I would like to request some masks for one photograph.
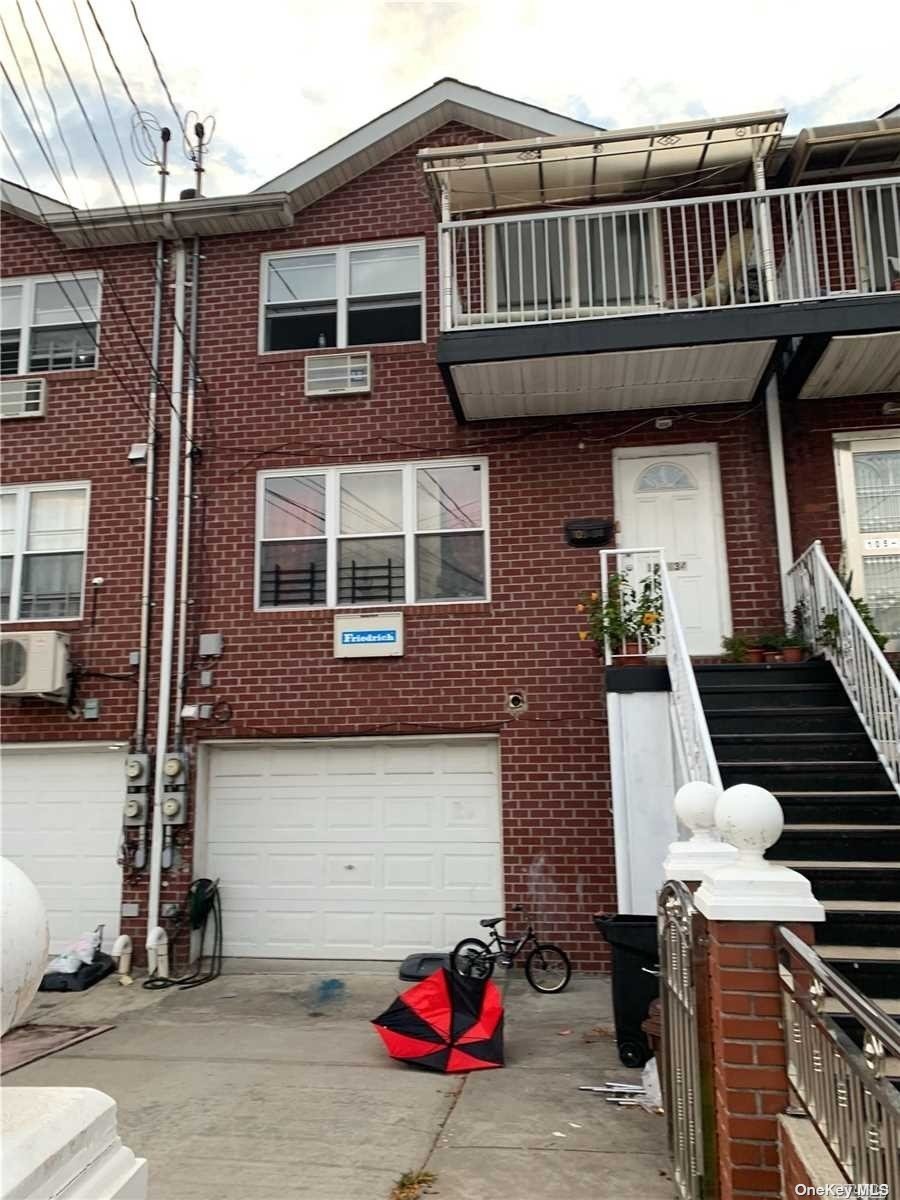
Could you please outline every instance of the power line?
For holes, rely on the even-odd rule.
[[[52,160],[51,171],[59,186],[63,189],[61,174],[49,138],[43,125],[39,110],[35,101],[20,61],[15,55],[12,39],[2,15],[0,15],[0,24],[14,57],[19,73],[20,79],[43,137]]]
[[[158,78],[164,90],[170,106],[175,116],[178,125],[183,131],[184,121],[175,103],[158,61],[143,26],[134,1],[131,0],[131,8],[140,33],[150,56]]]

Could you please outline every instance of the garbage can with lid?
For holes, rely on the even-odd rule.
[[[617,1045],[621,1062],[627,1067],[641,1067],[648,1061],[652,1053],[646,1035],[641,1027],[648,1014],[650,1004],[659,994],[659,958],[656,916],[618,914],[606,916],[598,913],[594,917],[595,926],[612,948],[612,993]]]

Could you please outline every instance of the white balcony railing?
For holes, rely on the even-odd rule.
[[[635,655],[658,654],[668,667],[670,687],[670,719],[679,775],[682,781],[704,781],[721,790],[723,786],[689,652],[663,550],[641,548],[600,551],[601,600],[606,610],[611,606],[620,613],[621,636],[615,645],[608,636],[603,645],[603,657],[607,666],[615,666],[625,658],[633,661]],[[648,634],[642,634],[644,614],[661,618],[647,625]]]
[[[900,291],[900,181],[896,178],[695,199],[597,207],[448,222],[441,225],[442,330],[452,330],[563,322],[678,310],[731,308],[851,296],[867,296]]]

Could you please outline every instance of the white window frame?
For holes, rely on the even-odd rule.
[[[380,241],[316,247],[262,253],[260,267],[258,354],[305,354],[317,352],[317,347],[269,350],[265,347],[269,263],[278,260],[334,254],[336,271],[336,346],[321,348],[321,352],[333,352],[337,350],[357,351],[369,347],[421,344],[426,341],[427,319],[426,304],[425,237],[415,237]],[[348,345],[347,338],[348,316],[348,300],[363,297],[351,297],[349,292],[350,256],[351,252],[405,246],[416,246],[419,251],[419,284],[421,316],[420,337],[411,341],[383,342]]]
[[[254,569],[254,611],[268,613],[335,609],[363,612],[374,609],[489,603],[491,598],[491,564],[488,459],[483,457],[454,458],[370,463],[325,467],[300,467],[259,471],[257,476]],[[482,597],[456,597],[427,600],[416,599],[415,542],[419,534],[416,528],[416,470],[442,467],[479,466],[481,474],[482,525],[475,532],[483,533],[484,545],[485,593]],[[405,597],[402,601],[375,601],[364,604],[339,604],[337,600],[338,581],[337,574],[339,541],[349,537],[364,538],[371,535],[343,535],[339,533],[340,509],[340,477],[347,474],[370,473],[379,471],[397,471],[403,473],[402,511],[404,528],[395,534],[373,535],[403,537]],[[325,531],[320,537],[282,539],[291,542],[302,540],[326,541],[326,603],[314,605],[262,605],[261,600],[260,577],[263,541],[274,540],[263,538],[265,483],[270,479],[317,475],[325,477]],[[436,530],[423,533],[451,532]]]
[[[88,481],[73,481],[19,485],[0,488],[0,495],[14,495],[17,499],[15,526],[15,543],[12,554],[13,564],[10,592],[10,615],[4,622],[11,624],[51,624],[83,620],[89,535],[91,486]],[[82,490],[85,496],[84,540],[80,551],[59,551],[60,554],[80,552],[83,557],[82,565],[81,598],[78,615],[65,617],[19,617],[18,613],[21,599],[21,584],[24,559],[27,553],[26,548],[31,494],[42,492]]]
[[[103,272],[99,270],[75,272],[59,272],[52,274],[10,277],[3,277],[2,286],[22,286],[22,299],[18,369],[15,375],[2,376],[8,379],[24,376],[37,376],[56,375],[67,370],[82,372],[96,369],[100,366],[101,316],[103,288]],[[89,322],[77,317],[66,324],[81,328],[88,324],[95,324],[95,362],[93,367],[63,368],[59,371],[47,370],[29,370],[32,329],[50,328],[54,326],[34,326],[35,293],[37,285],[44,283],[70,283],[78,280],[96,281],[98,285],[97,301],[93,308],[94,320]]]

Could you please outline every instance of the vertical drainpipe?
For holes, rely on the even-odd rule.
[[[197,372],[196,359],[197,350],[199,273],[200,265],[199,238],[195,237],[192,244],[190,286],[191,290],[188,359],[188,382],[185,413],[185,433],[179,611],[173,744],[181,750],[183,741],[183,725],[182,710],[185,694],[186,653],[189,612],[189,588],[194,452],[193,434]]]
[[[149,640],[152,604],[152,560],[155,507],[157,430],[157,403],[159,384],[159,361],[162,303],[165,263],[164,241],[160,238],[156,244],[155,273],[155,288],[153,308],[151,349],[151,374],[148,403],[147,450],[144,510],[144,530],[141,599],[138,692],[134,739],[134,750],[139,753],[146,749],[146,740],[149,666]]]
[[[448,331],[452,329],[453,283],[452,274],[452,231],[444,226],[449,226],[450,216],[449,194],[446,182],[442,180],[440,185],[441,227],[439,249],[441,267],[440,272],[440,331]]]
[[[757,143],[753,159],[753,171],[754,187],[758,197],[755,202],[757,207],[760,244],[759,248],[761,260],[758,264],[764,283],[765,300],[771,304],[777,301],[777,287],[775,274],[771,216],[769,201],[765,196],[766,189],[765,164],[762,154],[762,138]]]
[[[790,628],[792,607],[788,579],[788,572],[794,560],[784,454],[778,376],[774,370],[766,386],[766,411],[771,475],[775,518],[776,540],[783,605],[787,627]]]
[[[178,522],[184,347],[186,256],[184,244],[177,235],[174,244],[174,276],[175,282],[169,451],[167,494],[166,532],[157,734],[154,770],[154,795],[151,840],[147,928],[147,949],[151,952],[150,935],[159,923],[163,823],[162,810],[165,762],[169,736],[177,574]]]

